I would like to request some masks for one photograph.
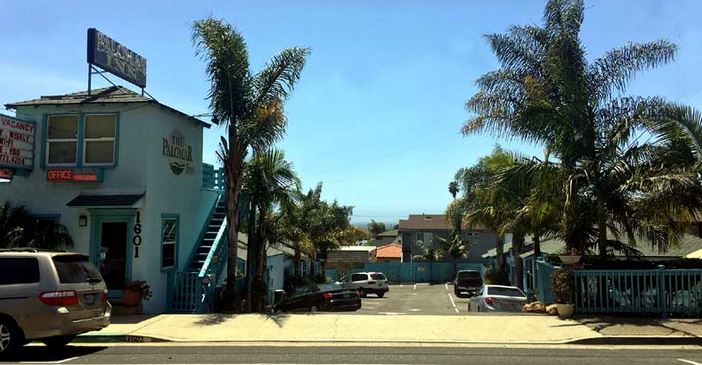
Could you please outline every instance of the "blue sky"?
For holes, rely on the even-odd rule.
[[[326,197],[355,207],[354,222],[375,220],[394,222],[410,213],[441,213],[451,198],[446,188],[457,168],[472,164],[499,143],[509,149],[540,155],[541,148],[516,141],[498,140],[489,135],[463,137],[457,132],[468,115],[462,104],[475,92],[474,79],[497,66],[482,34],[505,31],[510,25],[540,23],[544,1],[493,0],[489,1],[418,1],[410,0],[360,1],[210,1],[166,2],[126,1],[107,2],[0,1],[0,103],[86,89],[87,84],[85,56],[86,28],[95,27],[148,59],[148,91],[160,101],[191,114],[207,112],[206,94],[208,87],[202,62],[195,57],[190,37],[191,21],[210,15],[223,17],[247,37],[253,68],[258,70],[272,54],[288,46],[307,46],[313,49],[303,76],[287,106],[289,126],[285,140],[280,143],[297,170],[306,189],[322,180]],[[702,100],[702,44],[701,3],[697,1],[598,1],[585,1],[588,8],[582,34],[590,59],[625,43],[666,38],[681,46],[676,62],[638,77],[629,90],[632,95],[657,95],[699,107]],[[205,162],[215,162],[215,146],[222,129],[211,129],[205,136]]]

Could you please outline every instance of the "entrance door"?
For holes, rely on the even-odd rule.
[[[127,222],[101,222],[100,233],[100,243],[98,255],[98,259],[100,271],[110,292],[121,292],[124,287],[125,281],[127,277],[127,233],[128,226]]]

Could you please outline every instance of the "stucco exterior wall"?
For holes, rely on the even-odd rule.
[[[59,215],[59,222],[67,227],[75,243],[72,251],[95,255],[96,239],[91,232],[94,228],[90,221],[98,214],[109,214],[110,210],[105,207],[67,207],[67,203],[80,194],[115,194],[146,193],[133,207],[124,207],[140,213],[142,242],[139,248],[139,257],[135,257],[132,243],[133,231],[128,233],[128,277],[132,280],[147,280],[154,294],[151,300],[143,303],[146,314],[166,311],[168,287],[174,285],[175,270],[184,268],[209,212],[217,197],[217,192],[202,190],[202,146],[203,126],[174,113],[152,104],[105,104],[107,105],[18,107],[16,118],[36,122],[34,170],[27,176],[15,176],[11,183],[0,184],[0,201],[8,200],[17,205],[24,205],[32,214],[45,215]],[[118,113],[117,162],[116,167],[104,168],[103,182],[47,182],[47,173],[42,160],[46,115],[66,113]],[[192,173],[173,174],[169,166],[170,157],[162,155],[162,138],[168,138],[175,128],[185,136],[185,143],[192,147]],[[179,217],[177,252],[177,266],[170,270],[161,271],[161,222],[163,213]],[[81,215],[87,216],[89,221],[87,227],[79,227],[78,220]]]

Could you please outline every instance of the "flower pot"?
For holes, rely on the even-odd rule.
[[[122,294],[122,304],[125,306],[137,306],[141,304],[142,296],[140,292],[131,290],[124,290]]]
[[[572,265],[576,264],[580,261],[581,257],[581,255],[563,255],[559,256],[560,259],[562,264],[567,265]]]
[[[575,307],[574,304],[558,304],[557,302],[556,306],[558,313],[559,317],[562,319],[567,319],[572,317],[573,316]]]

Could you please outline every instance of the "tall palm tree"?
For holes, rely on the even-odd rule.
[[[624,97],[629,82],[638,71],[664,64],[672,60],[677,50],[675,45],[665,40],[629,45],[611,51],[592,62],[588,62],[578,34],[584,17],[583,0],[551,0],[546,4],[543,26],[512,26],[506,34],[490,34],[487,39],[501,66],[477,79],[479,90],[466,104],[475,114],[462,128],[465,134],[487,131],[502,135],[509,135],[545,145],[555,155],[564,198],[563,211],[559,233],[569,246],[582,250],[596,246],[601,255],[607,255],[613,247],[624,249],[618,236],[627,236],[629,242],[636,243],[636,236],[654,236],[654,243],[662,247],[677,242],[684,223],[694,218],[699,202],[700,185],[698,179],[690,173],[695,162],[690,152],[696,148],[689,138],[680,137],[699,130],[697,113],[659,98]],[[666,204],[646,205],[652,201]],[[681,199],[681,191],[685,191],[685,199]],[[611,231],[614,239],[607,236]]]
[[[288,48],[273,57],[261,71],[253,73],[250,69],[247,45],[241,34],[222,20],[210,17],[193,23],[193,40],[198,54],[206,63],[206,73],[211,84],[208,96],[214,122],[218,123],[226,128],[226,138],[221,138],[218,156],[223,162],[225,172],[226,186],[229,256],[227,262],[227,284],[225,288],[225,305],[232,307],[237,296],[235,283],[236,279],[237,239],[239,228],[239,210],[244,162],[250,149],[257,151],[265,151],[285,133],[287,122],[284,111],[284,103],[300,77],[310,50],[306,48]]]
[[[258,154],[246,165],[244,175],[244,186],[251,195],[251,203],[252,213],[250,217],[248,249],[251,254],[248,262],[255,263],[254,277],[248,280],[247,298],[254,308],[262,309],[264,290],[255,290],[255,296],[251,299],[252,286],[258,288],[265,287],[265,272],[267,265],[267,247],[270,224],[268,219],[272,209],[277,206],[290,204],[293,199],[293,193],[300,189],[300,181],[295,172],[292,163],[285,160],[285,153],[277,148]]]
[[[448,190],[451,195],[452,195],[453,199],[455,199],[457,194],[459,191],[459,187],[457,182],[456,181],[452,181],[449,183]]]

